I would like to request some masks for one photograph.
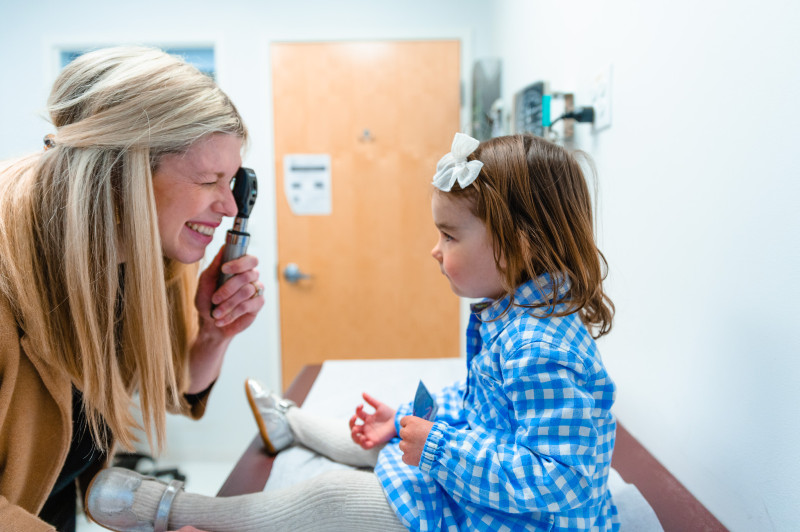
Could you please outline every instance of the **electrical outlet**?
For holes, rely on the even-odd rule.
[[[593,131],[597,131],[605,129],[611,126],[611,91],[612,69],[610,65],[594,79],[592,87],[592,102],[591,104],[594,109],[594,114]]]
[[[550,109],[551,121],[557,119],[563,115],[574,111],[574,93],[553,92],[551,100]],[[571,118],[565,118],[557,121],[550,129],[551,134],[550,139],[556,142],[569,141],[573,140],[574,134],[574,126],[575,120]]]

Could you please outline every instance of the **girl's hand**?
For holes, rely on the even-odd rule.
[[[376,446],[387,442],[397,435],[394,423],[395,410],[363,392],[363,399],[376,410],[373,414],[365,412],[363,404],[358,405],[355,413],[348,422],[351,430],[351,439],[364,449],[370,449]]]
[[[418,466],[420,462],[422,452],[426,441],[434,423],[415,416],[404,416],[400,421],[401,429],[399,435],[402,440],[399,444],[399,448],[404,453],[402,459],[404,463],[414,466]]]
[[[256,294],[259,289],[263,291],[263,285],[259,280],[259,274],[256,268],[259,259],[250,255],[245,255],[220,266],[224,247],[223,246],[207,269],[200,275],[195,303],[200,316],[201,327],[208,330],[215,328],[226,338],[231,338],[251,325],[264,304],[264,296]],[[223,273],[234,274],[219,289],[215,287],[220,274],[220,268]],[[216,305],[212,318],[211,311],[212,304]]]

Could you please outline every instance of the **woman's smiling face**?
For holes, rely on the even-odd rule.
[[[197,141],[184,153],[163,155],[153,175],[153,185],[158,217],[158,223],[164,256],[182,263],[193,263],[203,258],[206,248],[212,241],[215,228],[219,226],[224,216],[236,216],[237,208],[231,189],[231,181],[241,165],[242,139],[236,136],[227,134],[212,134]]]

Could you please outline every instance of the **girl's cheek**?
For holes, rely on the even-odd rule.
[[[449,278],[458,277],[458,269],[452,260],[445,259],[442,264],[443,269]]]

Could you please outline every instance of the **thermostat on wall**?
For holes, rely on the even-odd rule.
[[[330,215],[332,211],[331,188],[331,158],[329,154],[286,154],[284,158],[284,190],[286,198],[292,212],[297,215]]]

